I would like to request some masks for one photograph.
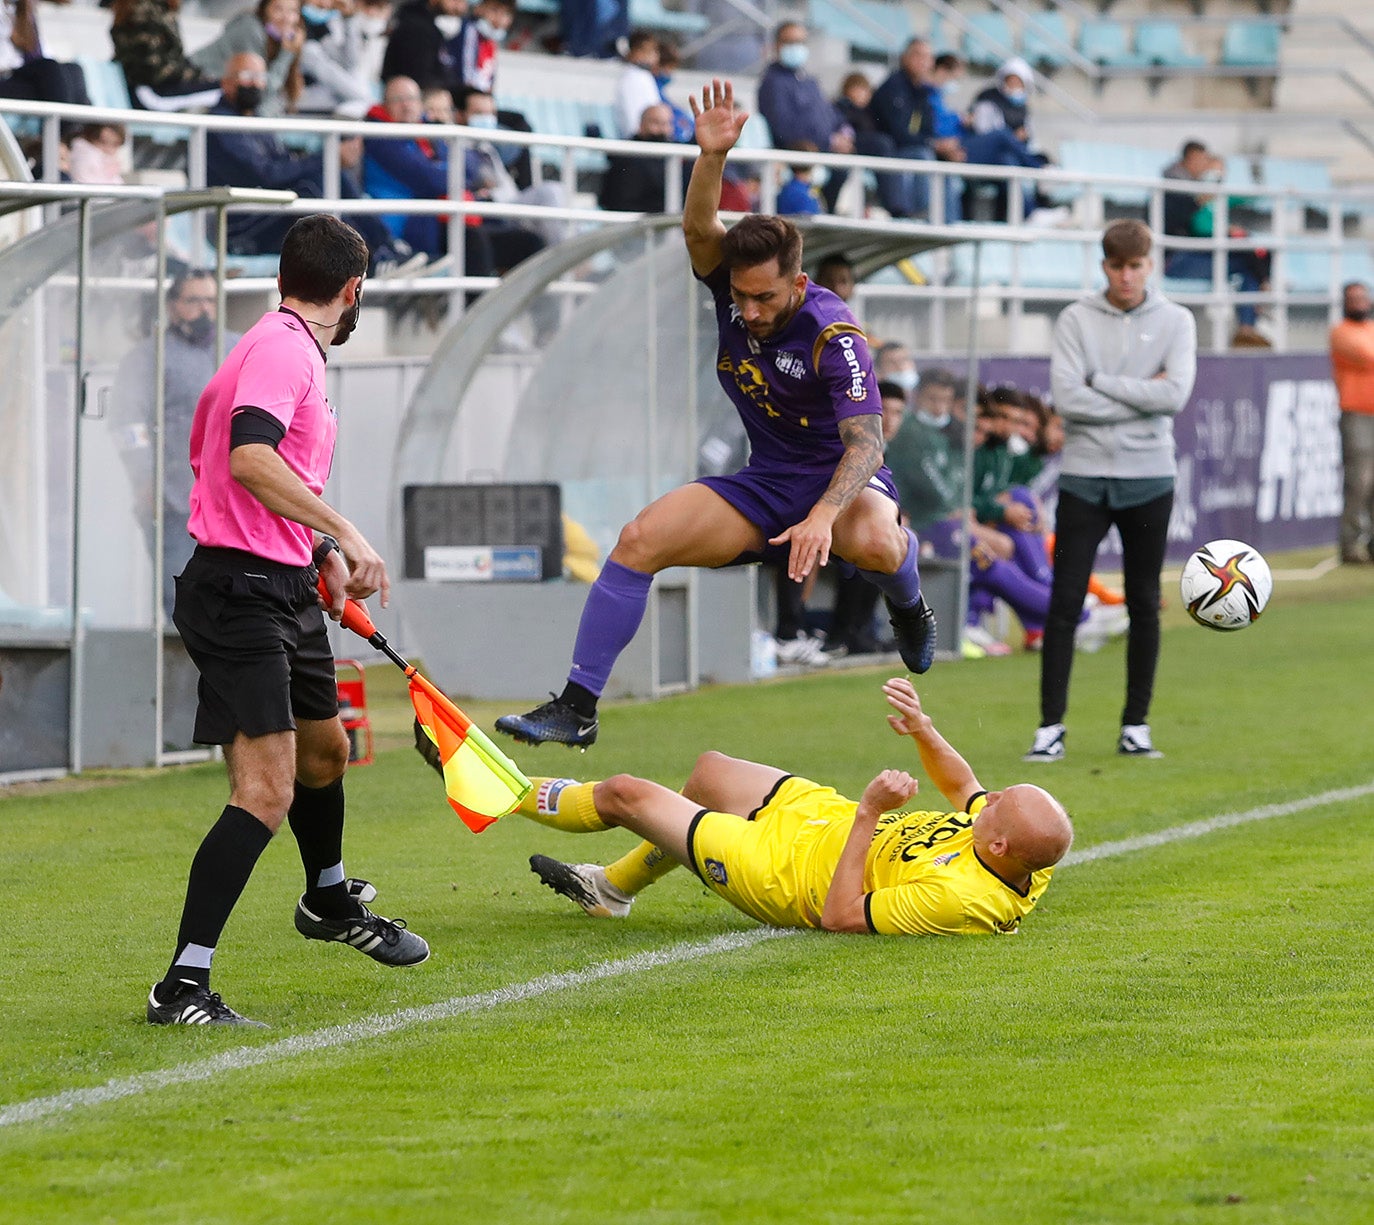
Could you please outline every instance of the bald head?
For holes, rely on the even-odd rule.
[[[423,96],[419,85],[410,77],[398,76],[392,78],[387,82],[383,98],[383,107],[393,121],[408,124],[421,122],[424,117]]]
[[[256,87],[259,93],[267,86],[267,68],[265,60],[260,54],[244,52],[231,56],[226,65],[221,82],[222,94],[231,103],[237,103],[240,87]]]
[[[974,823],[974,834],[981,853],[1032,872],[1055,865],[1066,854],[1072,844],[1073,832],[1072,823],[1062,805],[1045,790],[1032,784],[1019,784],[993,794]]]

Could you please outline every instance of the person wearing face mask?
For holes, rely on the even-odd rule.
[[[323,198],[323,153],[297,154],[287,149],[275,132],[225,128],[206,132],[206,184],[290,190],[305,198]],[[261,55],[241,52],[230,59],[221,83],[222,101],[211,113],[246,116],[257,115],[266,86],[267,68]],[[293,218],[287,213],[229,213],[227,225],[228,246],[232,255],[276,254]],[[363,236],[373,255],[373,271],[413,270],[412,253],[404,242],[394,238],[379,217],[359,213],[348,220]],[[363,156],[362,139],[354,137],[339,141],[341,198],[360,199],[363,192],[357,174]]]
[[[218,38],[192,54],[191,61],[207,76],[223,76],[229,61],[238,54],[254,54],[262,56],[267,66],[266,78],[255,113],[264,117],[275,117],[295,110],[304,87],[300,64],[305,35],[300,14],[299,0],[259,0],[255,8],[242,12],[228,22]]]
[[[624,65],[616,83],[613,111],[617,128],[616,135],[622,139],[634,139],[639,132],[641,115],[648,107],[659,104],[662,100],[655,74],[659,65],[660,50],[658,37],[649,30],[634,30],[630,36]]]
[[[381,78],[384,83],[400,75],[425,84],[441,83],[452,87],[459,76],[448,41],[457,35],[468,8],[467,0],[408,0],[396,10],[382,63]]]
[[[194,543],[187,531],[192,474],[186,462],[192,420],[197,401],[216,369],[215,327],[218,315],[215,273],[206,269],[184,269],[174,279],[166,295],[167,328],[164,337],[163,511],[162,586],[164,608],[171,617],[175,578],[191,555]],[[156,336],[149,336],[135,345],[120,363],[112,388],[109,425],[132,485],[140,526],[144,530],[150,557],[155,547],[152,501],[154,489],[152,412],[156,363]],[[223,348],[227,352],[240,338],[226,331]]]
[[[358,118],[371,103],[372,95],[368,77],[364,73],[364,23],[376,19],[364,17],[354,0],[316,0],[301,7],[305,41],[301,51],[301,71],[305,86],[297,109],[303,113],[334,114]]]
[[[1370,288],[1361,282],[1349,282],[1343,288],[1343,319],[1330,332],[1330,355],[1340,408],[1344,499],[1339,536],[1340,558],[1343,564],[1364,565],[1374,561],[1374,324],[1371,320]]]
[[[974,99],[967,128],[960,136],[965,161],[973,164],[1015,166],[1038,168],[1048,164],[1048,159],[1035,149],[1029,118],[1028,92],[1034,88],[1034,73],[1021,57],[1012,57],[999,65],[994,82],[982,90]],[[1006,199],[1008,186],[1004,181],[997,184],[997,194],[993,206],[993,216],[1004,220],[1008,214]],[[1023,217],[1028,218],[1035,209],[1037,197],[1033,187],[1028,185],[1024,189]],[[972,195],[979,185],[971,182],[966,187],[965,212],[971,211]]]
[[[847,124],[836,107],[825,95],[818,81],[805,70],[809,60],[808,30],[797,21],[786,21],[777,27],[775,35],[776,57],[765,69],[759,80],[757,95],[758,110],[767,121],[776,149],[799,149],[809,144],[817,150],[846,154],[856,152],[855,131]],[[831,173],[823,190],[827,210],[832,210],[845,176]]]
[[[376,888],[346,876],[343,859],[344,785],[349,743],[340,720],[334,662],[322,611],[338,620],[348,597],[389,599],[386,562],[350,521],[320,497],[330,470],[339,421],[325,394],[328,348],[343,344],[357,325],[370,252],[359,234],[340,219],[321,213],[296,220],[282,243],[278,286],[282,304],[262,317],[234,347],[200,396],[190,430],[190,529],[197,546],[178,579],[173,621],[200,675],[194,741],[223,746],[231,784],[228,801],[193,858],[170,968],[148,993],[146,1015],[150,1024],[260,1025],[238,1014],[210,989],[212,961],[219,938],[261,854],[283,823],[288,821],[304,867],[305,888],[295,907],[294,926],[305,939],[349,945],[388,967],[414,966],[429,957],[429,944],[404,926],[367,909]]]
[[[465,152],[466,182],[475,199],[532,205],[550,208],[566,208],[569,202],[563,184],[553,181],[519,187],[514,174],[521,155],[528,152],[518,147],[497,143],[496,135],[503,127],[493,96],[480,90],[464,90],[462,105],[456,117],[458,123],[490,132],[492,137],[469,146]],[[499,266],[504,270],[537,253],[546,245],[554,245],[569,236],[568,222],[549,220],[484,218],[482,228],[490,237]]]
[[[678,143],[689,143],[693,137],[693,123],[690,113],[675,102],[669,96],[667,90],[680,64],[680,56],[675,44],[661,38],[658,43],[659,51],[659,65],[654,75],[661,101],[671,109],[673,123],[673,142]]]

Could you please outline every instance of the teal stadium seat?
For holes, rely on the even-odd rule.
[[[969,14],[967,18],[970,27],[965,33],[963,43],[963,55],[970,65],[993,68],[1014,53],[1016,45],[1010,23],[1005,15],[996,11]]]
[[[848,8],[843,8],[832,0],[811,0],[809,7],[810,25],[816,30],[848,44],[852,50],[866,54],[893,56],[898,54],[914,34],[908,12],[901,4],[875,0],[848,0]],[[860,14],[862,20],[855,20],[851,15],[851,10]]]
[[[694,37],[703,33],[709,28],[710,22],[703,14],[666,8],[659,0],[629,0],[629,19],[632,27],[662,31]]]
[[[1277,69],[1279,61],[1280,37],[1279,27],[1271,22],[1236,20],[1228,23],[1225,30],[1218,64],[1229,67],[1247,67],[1265,69]]]
[[[1036,69],[1043,72],[1052,72],[1067,64],[1066,48],[1072,47],[1072,38],[1064,15],[1058,9],[1027,15],[1023,31],[1021,54]]]
[[[518,12],[531,16],[549,17],[559,15],[560,7],[558,0],[518,0],[517,5]]]
[[[1289,292],[1318,294],[1327,292],[1330,280],[1332,256],[1331,250],[1316,250],[1297,247],[1287,249],[1284,255],[1284,279]]]
[[[1148,63],[1157,66],[1176,69],[1200,67],[1208,62],[1204,56],[1189,51],[1184,41],[1181,27],[1176,21],[1162,20],[1143,20],[1136,23],[1135,38],[1135,50],[1137,55]]]
[[[1063,169],[1087,173],[1148,178],[1158,177],[1160,169],[1172,159],[1171,153],[1144,147],[1092,141],[1063,141],[1060,148],[1060,164]],[[1106,185],[1101,190],[1104,201],[1127,207],[1143,207],[1149,202],[1149,189],[1120,185]],[[1077,185],[1071,188],[1058,188],[1059,202],[1066,202],[1082,194],[1083,188]]]
[[[1145,61],[1131,50],[1128,28],[1121,22],[1108,19],[1083,21],[1080,28],[1078,49],[1085,58],[1105,68],[1132,68],[1145,66]]]
[[[131,109],[132,105],[122,67],[117,62],[86,56],[78,56],[75,61],[81,68],[92,105],[100,108],[119,109]]]

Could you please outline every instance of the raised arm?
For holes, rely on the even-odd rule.
[[[904,678],[893,678],[884,684],[883,693],[897,714],[887,716],[889,725],[900,735],[908,735],[916,742],[923,768],[928,776],[950,803],[960,811],[965,810],[970,798],[984,790],[967,762],[939,733],[923,710],[915,690],[910,681]]]
[[[695,136],[702,153],[695,162],[684,198],[682,226],[689,256],[694,272],[701,277],[709,276],[721,263],[721,245],[726,229],[718,214],[726,156],[738,141],[749,113],[735,109],[732,83],[716,79],[703,89],[700,104],[694,94],[688,97],[695,123]]]

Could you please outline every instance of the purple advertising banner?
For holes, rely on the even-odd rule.
[[[1194,394],[1175,422],[1178,465],[1175,504],[1169,531],[1169,558],[1180,562],[1200,543],[1219,538],[1237,538],[1264,552],[1335,544],[1342,501],[1342,473],[1338,407],[1326,354],[1264,355],[1199,356]],[[1044,395],[1050,383],[1048,358],[998,358],[980,361],[980,381],[989,386],[1003,383]],[[1120,554],[1114,531],[1103,545],[1102,558],[1109,562]]]

